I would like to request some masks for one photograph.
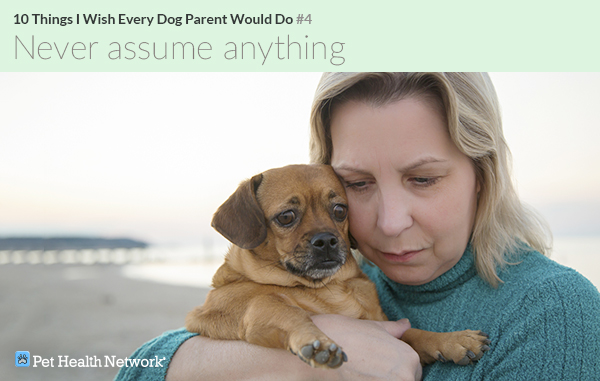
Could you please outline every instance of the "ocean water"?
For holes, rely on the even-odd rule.
[[[124,276],[136,279],[146,280],[170,284],[200,287],[209,287],[213,275],[222,262],[228,246],[201,247],[162,247],[146,249],[148,258],[154,258],[155,261],[124,265],[122,270]],[[555,237],[553,250],[551,258],[559,263],[576,270],[590,280],[600,290],[600,237]]]

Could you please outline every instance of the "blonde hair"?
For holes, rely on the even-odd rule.
[[[424,99],[441,111],[446,118],[449,134],[458,149],[472,160],[480,189],[476,215],[471,239],[477,270],[480,276],[495,288],[501,280],[496,269],[510,263],[512,253],[526,244],[544,254],[549,255],[551,244],[551,233],[544,220],[521,203],[514,188],[511,177],[511,155],[503,135],[499,104],[494,87],[487,73],[324,73],[318,86],[312,106],[311,123],[310,160],[314,163],[331,164],[332,146],[330,131],[330,120],[332,111],[336,106],[351,100],[365,102],[374,106],[382,106],[408,97]]]

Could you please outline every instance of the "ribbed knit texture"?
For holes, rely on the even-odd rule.
[[[461,259],[452,269],[429,283],[418,286],[406,286],[391,281],[375,266],[366,265],[362,268],[376,284],[383,309],[390,320],[408,318],[414,328],[440,332],[469,329],[485,331],[492,341],[491,348],[477,364],[462,367],[452,363],[435,363],[424,368],[424,380],[507,380],[513,381],[552,380],[600,380],[600,294],[590,282],[574,270],[560,265],[535,251],[522,250],[514,256],[518,262],[499,271],[499,275],[503,282],[497,289],[493,288],[477,275],[472,252],[469,247]]]
[[[198,335],[189,332],[184,328],[165,332],[160,336],[148,341],[135,351],[129,358],[132,359],[144,359],[153,360],[165,358],[161,363],[162,367],[146,367],[138,366],[122,367],[115,378],[115,381],[137,380],[158,381],[165,379],[168,367],[173,356],[181,344],[191,337]]]

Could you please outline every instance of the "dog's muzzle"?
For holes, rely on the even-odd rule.
[[[302,256],[302,261],[299,263],[286,262],[285,265],[288,271],[296,275],[303,276],[318,280],[334,275],[341,267],[345,263],[347,250],[346,245],[337,238],[334,234],[326,232],[322,232],[314,235],[308,243],[306,250],[306,254]]]
[[[331,268],[339,265],[338,239],[332,233],[318,233],[311,239],[310,244],[317,263],[314,265],[324,269]]]

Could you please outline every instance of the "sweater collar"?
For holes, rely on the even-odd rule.
[[[425,284],[416,286],[404,285],[396,282],[388,278],[381,270],[377,268],[378,276],[389,287],[394,290],[398,297],[405,297],[410,298],[410,295],[418,294],[422,296],[428,294],[435,298],[435,295],[442,297],[447,292],[449,292],[467,281],[477,275],[474,258],[470,243],[466,249],[461,258],[452,268],[437,278]]]

